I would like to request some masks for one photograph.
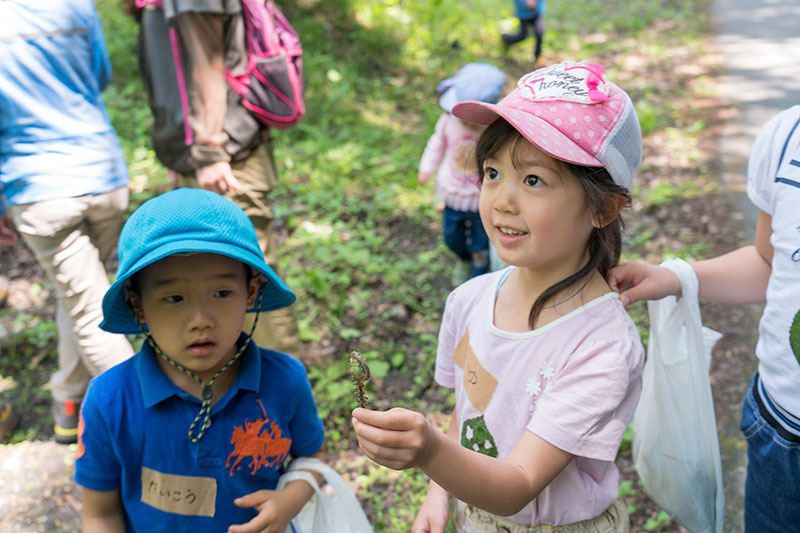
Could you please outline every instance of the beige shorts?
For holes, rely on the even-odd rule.
[[[519,525],[477,508],[468,505],[463,513],[457,512],[455,516],[455,524],[457,533],[599,533],[630,533],[630,527],[629,520],[625,505],[621,500],[617,500],[602,514],[594,518],[570,524],[553,526],[547,525],[537,525],[531,526]]]

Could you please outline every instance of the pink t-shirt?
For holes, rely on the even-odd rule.
[[[530,431],[557,447],[577,456],[534,500],[508,520],[525,525],[560,525],[597,517],[618,498],[618,470],[614,462],[619,445],[640,396],[644,351],[635,326],[615,293],[609,293],[536,330],[525,332],[509,332],[498,329],[493,322],[494,302],[504,274],[515,267],[474,278],[452,291],[447,300],[439,336],[435,378],[440,385],[454,389],[461,445],[500,459],[506,458],[526,431]]]
[[[443,113],[437,121],[434,132],[429,139],[420,161],[419,170],[423,172],[436,173],[436,194],[449,207],[459,211],[474,212],[478,210],[479,190],[478,184],[479,177],[475,153],[475,146],[484,128],[473,125],[468,125],[449,113]]]

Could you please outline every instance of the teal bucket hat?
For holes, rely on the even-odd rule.
[[[216,193],[200,189],[177,189],[150,199],[133,212],[123,227],[118,244],[119,264],[115,281],[106,293],[102,305],[104,317],[99,327],[109,332],[127,334],[140,333],[140,328],[125,299],[125,283],[134,274],[147,266],[168,256],[180,253],[211,253],[226,256],[246,264],[262,274],[263,278],[261,303],[258,309],[252,308],[247,312],[270,311],[289,306],[295,301],[296,296],[266,263],[259,245],[253,224],[242,210],[232,201]]]

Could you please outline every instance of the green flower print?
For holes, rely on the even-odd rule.
[[[462,429],[461,439],[461,443],[464,447],[491,457],[497,457],[498,453],[496,447],[494,439],[487,427],[483,415],[466,421]]]

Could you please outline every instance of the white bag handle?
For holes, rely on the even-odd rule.
[[[315,493],[319,493],[320,488],[315,477],[310,472],[306,471],[295,470],[287,472],[280,477],[276,490],[281,490],[291,481],[299,479],[305,481],[314,489]]]
[[[372,529],[366,516],[355,495],[343,478],[332,468],[320,460],[313,458],[301,457],[293,460],[278,481],[277,490],[282,489],[288,482],[299,479],[306,481],[314,489],[315,494],[294,519],[287,532],[308,533],[372,533]],[[315,478],[309,471],[317,472],[323,476],[330,491],[321,489]]]

